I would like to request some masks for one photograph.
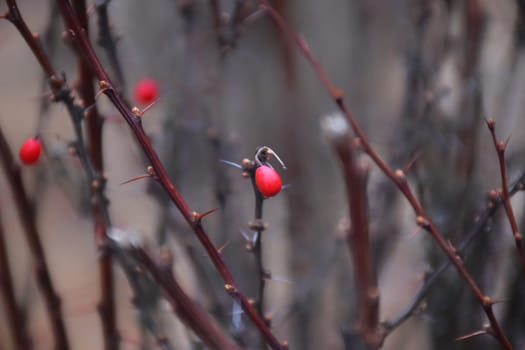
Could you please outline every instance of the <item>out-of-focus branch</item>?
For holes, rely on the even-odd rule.
[[[4,308],[7,315],[7,321],[13,337],[13,342],[17,350],[28,350],[32,348],[31,340],[28,333],[24,316],[18,306],[17,300],[16,299],[7,250],[3,227],[0,216],[0,290],[4,303]],[[1,127],[0,128],[0,152],[2,152],[7,145]]]
[[[501,142],[497,140],[495,129],[495,122],[492,118],[487,120],[487,125],[490,131],[497,154],[501,178],[501,197],[509,223],[511,227],[521,265],[522,272],[525,277],[525,249],[523,243],[523,236],[519,231],[518,225],[514,213],[510,200],[510,195],[507,183],[506,169],[505,154],[505,150],[508,142]]]
[[[97,40],[97,44],[101,46],[105,51],[108,58],[108,61],[114,74],[114,80],[116,81],[117,87],[120,93],[125,92],[126,84],[121,63],[118,55],[117,46],[117,39],[112,31],[109,19],[108,8],[111,0],[97,0],[95,3],[95,8],[97,15],[98,36]]]
[[[366,179],[368,172],[368,167],[355,159],[354,150],[348,138],[349,129],[346,121],[341,114],[337,113],[333,115],[326,116],[322,123],[324,130],[331,142],[340,161],[345,184],[351,224],[346,234],[349,251],[353,262],[354,278],[357,291],[357,323],[355,329],[368,349],[376,349],[380,347],[382,340],[382,333],[379,327],[379,291],[371,254],[367,206]]]
[[[99,113],[96,105],[94,87],[94,77],[87,63],[78,55],[78,90],[84,106],[88,106],[84,112],[87,134],[89,159],[93,168],[94,178],[90,178],[93,199],[92,204],[92,212],[94,223],[95,239],[99,254],[98,261],[101,292],[101,299],[98,305],[98,311],[101,319],[104,338],[104,345],[106,350],[115,350],[119,348],[119,334],[117,328],[113,270],[111,256],[105,248],[107,237],[107,229],[110,224],[104,196],[105,180],[102,175],[103,171],[103,158],[102,131],[104,119]],[[73,4],[77,17],[87,36],[89,32],[86,4],[85,0],[74,0]],[[98,197],[105,203],[99,202]]]
[[[351,126],[364,150],[387,177],[391,180],[410,203],[416,216],[416,223],[432,236],[434,240],[450,260],[460,275],[469,287],[482,307],[490,323],[490,329],[489,333],[494,335],[504,349],[512,349],[512,345],[503,331],[494,314],[493,309],[494,301],[483,293],[463,264],[462,258],[457,253],[456,249],[451,242],[446,240],[438,229],[432,222],[412,192],[407,182],[405,174],[402,170],[392,170],[376,152],[369,142],[366,136],[350,113],[343,99],[344,92],[334,86],[321,66],[311,52],[306,42],[295,33],[284,20],[271,6],[267,0],[260,0],[260,4],[265,8],[277,27],[286,34],[308,61],[332,98]]]
[[[202,216],[192,211],[169,178],[167,173],[142,126],[142,114],[135,109],[131,110],[116,90],[107,73],[103,67],[77,19],[68,1],[64,0],[57,0],[68,29],[73,34],[77,45],[84,57],[89,63],[97,78],[102,91],[109,99],[129,125],[137,140],[150,162],[155,177],[164,189],[172,201],[181,213],[205,249],[208,255],[221,275],[225,283],[224,288],[242,307],[247,316],[251,319],[259,330],[264,335],[267,342],[273,349],[286,349],[288,344],[281,344],[257,313],[244,294],[238,289],[232,274],[226,265],[219,252],[208,236],[202,225]]]
[[[164,292],[174,311],[184,323],[194,331],[204,342],[209,348],[222,350],[223,349],[240,350],[241,348],[228,338],[211,317],[196,303],[185,293],[173,274],[172,269],[172,257],[170,251],[163,251],[161,255],[159,264],[155,263],[149,255],[141,247],[130,247],[125,250],[144,270],[148,272]]]
[[[38,43],[37,36],[30,33],[17,8],[15,0],[9,0],[10,11],[5,17],[9,19],[14,10],[15,25],[20,32],[35,55],[44,70],[53,93],[53,100],[61,102],[66,106],[72,122],[76,138],[73,146],[81,163],[83,169],[91,186],[94,201],[98,207],[103,220],[98,221],[95,228],[100,237],[103,229],[109,227],[111,223],[107,206],[108,202],[103,192],[105,179],[101,174],[96,172],[85,145],[82,127],[82,123],[86,109],[80,104],[76,102],[70,88],[63,79],[59,79],[47,55]],[[171,348],[168,340],[159,332],[153,319],[152,310],[138,305],[138,309],[142,318],[148,320],[148,329],[163,345],[163,349],[167,350]],[[106,345],[118,343],[118,334],[114,333],[109,326],[104,325]],[[91,141],[92,146],[97,144],[99,148],[93,147],[89,150],[96,153],[94,162],[102,167],[101,141]],[[143,291],[139,289],[134,293],[140,298],[145,297]],[[115,322],[105,315],[102,322]],[[109,281],[102,281],[102,285],[107,287],[111,285]],[[101,313],[106,312],[105,307],[100,304],[99,309]],[[101,278],[106,278],[111,275],[102,272]],[[103,263],[105,269],[111,269],[111,265]],[[106,289],[102,294],[109,295]],[[55,312],[61,311],[57,307]],[[106,241],[100,243],[105,245]]]
[[[363,164],[358,164],[353,158],[352,151],[349,145],[340,144],[336,147],[338,155],[342,164],[350,210],[351,226],[347,236],[347,240],[352,257],[357,291],[358,318],[357,329],[361,335],[362,339],[369,349],[378,349],[380,338],[378,332],[379,310],[379,292],[372,260],[370,253],[370,242],[368,228],[366,188],[366,178],[368,170]]]
[[[52,282],[36,223],[35,211],[23,184],[20,169],[14,158],[3,134],[0,129],[0,158],[10,187],[13,194],[14,200],[32,257],[36,276],[37,284],[42,294],[47,310],[55,339],[55,349],[60,350],[65,350],[70,349],[61,308],[61,301],[55,290],[54,286]]]
[[[383,323],[385,330],[385,337],[405,321],[414,314],[438,278],[452,263],[447,259],[436,269],[429,275],[425,279],[424,283],[406,307],[397,315],[390,320]],[[497,193],[496,196],[492,196],[489,200],[489,204],[483,213],[478,217],[473,225],[462,240],[457,246],[458,254],[463,254],[470,244],[483,232],[490,218],[492,218],[502,204],[501,198],[497,198]],[[512,196],[519,191],[523,191],[525,179],[525,173],[523,173],[518,180],[509,187],[509,195]]]

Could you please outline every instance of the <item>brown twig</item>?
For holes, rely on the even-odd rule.
[[[35,210],[25,190],[22,180],[20,167],[16,162],[14,158],[3,134],[0,129],[0,157],[9,184],[11,189],[25,235],[33,260],[38,287],[43,295],[55,339],[55,349],[60,350],[66,350],[70,348],[69,343],[61,310],[61,301],[55,290],[54,286],[51,279],[42,244],[36,223]],[[14,8],[10,6],[10,12]]]
[[[24,316],[18,306],[15,293],[11,272],[2,222],[0,216],[0,292],[3,298],[4,304],[4,309],[7,315],[7,322],[13,337],[13,342],[17,350],[27,350],[32,349],[32,344],[28,333]],[[2,131],[0,127],[0,147],[2,150],[5,145],[5,140]]]
[[[457,253],[452,243],[446,240],[438,229],[432,222],[410,189],[406,180],[405,174],[400,170],[393,171],[376,152],[369,142],[365,135],[347,108],[343,98],[344,92],[334,86],[321,66],[311,52],[307,44],[296,34],[276,11],[271,6],[267,0],[260,0],[260,4],[265,8],[277,27],[286,34],[308,61],[313,69],[320,79],[331,97],[344,115],[358,138],[364,151],[368,154],[385,175],[391,180],[402,193],[411,205],[416,215],[416,223],[429,233],[441,249],[447,256],[455,267],[459,274],[465,281],[481,305],[488,318],[492,330],[491,332],[505,349],[512,349],[512,345],[503,331],[496,318],[493,311],[493,301],[483,293],[468,271],[466,269],[461,258]]]
[[[505,150],[508,143],[508,139],[506,142],[501,142],[497,140],[495,129],[495,123],[494,119],[490,118],[486,122],[491,134],[495,149],[497,153],[501,178],[501,184],[502,188],[501,193],[501,197],[509,223],[511,227],[521,265],[522,271],[525,277],[525,249],[523,243],[523,237],[519,230],[511,203],[510,202],[510,195],[507,183],[506,169],[505,154]]]
[[[86,124],[89,157],[94,173],[94,178],[90,178],[92,195],[95,200],[92,201],[92,212],[94,223],[95,239],[99,254],[98,261],[101,291],[101,299],[98,305],[98,311],[101,319],[104,338],[104,346],[106,350],[115,350],[119,348],[119,334],[117,328],[113,270],[111,257],[105,248],[107,237],[107,230],[110,223],[105,218],[109,219],[109,215],[100,207],[105,204],[96,199],[106,200],[103,195],[105,187],[105,180],[102,176],[103,168],[103,152],[102,137],[103,119],[100,115],[96,105],[94,87],[94,77],[87,63],[79,55],[78,60],[78,88],[79,94],[83,101],[84,106],[89,106],[84,113]],[[89,32],[86,4],[85,0],[74,0],[73,4],[77,17],[87,36]]]
[[[73,10],[67,0],[56,0],[59,6],[68,28],[74,35],[76,42],[84,57],[89,63],[99,81],[99,85],[103,92],[117,109],[129,125],[154,170],[159,182],[191,228],[205,249],[208,255],[221,275],[225,283],[224,289],[240,303],[244,311],[264,336],[268,344],[274,349],[284,349],[287,347],[280,343],[257,313],[244,294],[237,288],[233,276],[219,253],[204,229],[200,220],[195,220],[188,205],[169,178],[167,173],[143,128],[141,118],[132,112],[114,87],[107,73],[100,62],[91,45],[75,16]]]
[[[368,170],[364,164],[359,164],[354,158],[352,147],[345,137],[345,140],[335,141],[335,149],[342,165],[351,222],[351,226],[347,233],[347,241],[353,264],[357,294],[358,319],[356,328],[362,339],[369,349],[377,349],[381,342],[381,336],[379,330],[379,292],[372,259],[370,253],[370,244],[368,224],[366,188],[366,178]]]

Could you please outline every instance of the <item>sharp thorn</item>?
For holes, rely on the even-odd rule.
[[[146,178],[150,178],[152,176],[149,174],[145,174],[138,176],[131,179],[125,181],[119,184],[119,185],[123,185],[139,180]]]
[[[229,161],[225,160],[224,160],[220,159],[222,160],[218,160],[223,163],[237,168],[242,169],[242,166],[241,165],[234,162]]]

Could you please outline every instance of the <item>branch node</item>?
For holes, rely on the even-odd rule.
[[[261,232],[267,229],[268,228],[268,224],[259,219],[255,219],[257,220],[251,221],[249,222],[248,227],[253,231]]]
[[[225,291],[229,294],[231,295],[235,295],[237,292],[237,290],[233,285],[229,284],[225,284],[224,287]]]
[[[406,182],[406,177],[405,172],[401,169],[397,169],[396,168],[395,173],[396,178],[404,183]]]
[[[137,118],[141,118],[143,115],[143,111],[138,108],[139,107],[134,106],[131,110],[131,111]]]
[[[421,216],[417,216],[416,219],[416,224],[421,227],[425,229],[428,229],[430,227],[430,223],[429,222],[425,217]]]
[[[495,127],[495,122],[493,118],[488,118],[486,121],[488,127],[490,131],[494,131]]]

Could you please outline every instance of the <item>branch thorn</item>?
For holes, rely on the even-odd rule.
[[[239,169],[242,169],[242,166],[240,164],[226,160],[220,159],[219,162],[235,167]]]
[[[120,185],[122,186],[123,185],[146,178],[148,178],[153,177],[149,174],[144,174],[142,175],[141,175],[134,177],[119,184]]]
[[[202,213],[197,213],[199,212],[194,211],[191,213],[192,221],[195,224],[200,224],[203,218],[211,214],[219,209],[220,208],[216,208],[212,209]]]
[[[228,242],[225,242],[222,246],[217,249],[217,252],[220,254],[222,254],[224,250],[228,245],[229,247],[230,241],[226,241]]]

